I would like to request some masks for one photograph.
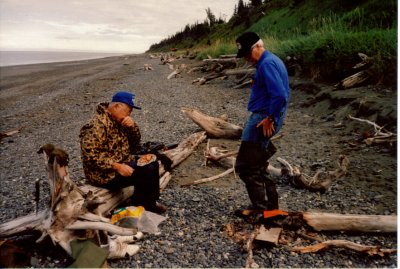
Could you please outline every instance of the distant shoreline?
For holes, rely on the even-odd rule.
[[[89,52],[78,52],[56,51],[0,51],[0,67],[17,66],[33,64],[49,63],[62,62],[66,62],[86,60],[97,59],[118,56],[128,55],[131,53],[111,53]]]

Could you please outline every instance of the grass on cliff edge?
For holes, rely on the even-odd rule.
[[[344,13],[333,13],[332,11],[320,12],[316,9],[324,10],[324,8],[315,4],[312,10],[309,5],[295,10],[288,8],[273,10],[246,30],[257,32],[263,40],[266,48],[276,54],[283,59],[287,56],[295,56],[306,66],[319,66],[334,74],[334,78],[346,75],[347,71],[360,60],[357,55],[360,52],[374,58],[374,72],[378,78],[386,74],[396,72],[397,52],[397,27],[394,7],[398,8],[396,2],[391,0],[383,2],[373,0]],[[237,50],[234,41],[235,37],[214,40],[211,46],[203,46],[196,48],[199,50],[198,59],[203,59],[210,55],[214,57],[225,54],[234,54]],[[309,14],[320,14],[313,17]]]

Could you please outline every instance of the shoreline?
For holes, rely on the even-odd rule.
[[[73,62],[82,61],[105,58],[112,57],[116,57],[135,54],[133,53],[113,53],[91,52],[65,51],[0,51],[0,67],[11,67],[36,64],[54,63]]]

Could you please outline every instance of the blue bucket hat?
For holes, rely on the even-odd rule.
[[[124,103],[133,108],[138,109],[142,109],[134,104],[135,94],[128,92],[121,91],[116,93],[115,93],[112,98],[112,102],[117,102]]]

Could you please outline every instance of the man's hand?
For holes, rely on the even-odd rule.
[[[124,118],[121,123],[123,125],[121,126],[128,127],[133,127],[135,124],[134,120],[129,116],[128,116]]]
[[[273,118],[269,116],[269,117],[264,118],[260,123],[258,123],[256,127],[258,128],[258,127],[262,126],[263,130],[263,132],[264,136],[269,137],[271,137],[273,134],[275,130],[274,126],[274,122]]]
[[[132,167],[126,164],[117,163],[113,163],[112,166],[113,169],[122,176],[125,177],[131,176],[133,174],[134,170]]]

